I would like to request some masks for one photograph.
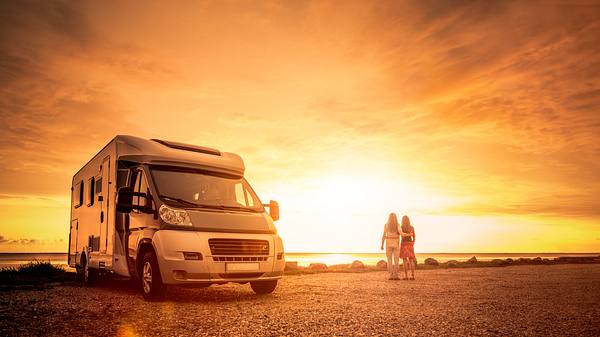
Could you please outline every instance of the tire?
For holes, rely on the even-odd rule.
[[[269,294],[273,292],[275,290],[277,286],[278,280],[269,280],[267,281],[258,281],[250,282],[251,287],[253,291],[257,294]]]
[[[89,267],[88,263],[86,258],[82,258],[82,266],[78,268],[77,269],[77,273],[79,276],[80,282],[85,286],[93,286],[97,278],[98,272],[94,269]]]
[[[141,289],[145,299],[150,301],[163,299],[166,292],[166,286],[163,284],[157,260],[155,253],[151,251],[145,254],[142,260],[140,275],[140,281]]]

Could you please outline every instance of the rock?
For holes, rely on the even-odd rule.
[[[287,261],[285,264],[285,269],[286,271],[291,270],[298,270],[298,265],[297,261]]]
[[[517,260],[519,263],[520,264],[529,264],[531,263],[531,259],[529,258],[520,258]]]
[[[596,263],[598,262],[596,257],[592,256],[562,256],[564,257],[559,257],[554,259],[554,261],[560,263],[579,264],[592,263]]]
[[[511,258],[508,258],[505,260],[508,264],[511,264],[515,261]]]
[[[473,263],[471,264],[476,263],[477,263],[477,258],[474,256],[473,256],[466,262]]]
[[[449,268],[454,268],[458,267],[458,261],[454,260],[450,260],[446,262],[446,263]]]
[[[504,266],[510,264],[506,261],[501,259],[493,259],[491,262],[492,265],[495,266]]]
[[[542,259],[541,257],[537,257],[535,258],[531,261],[535,264],[540,264],[542,263]]]
[[[351,269],[363,269],[365,267],[364,263],[358,260],[354,260],[350,266]]]
[[[308,268],[312,270],[326,270],[328,269],[326,264],[322,263],[311,263]]]
[[[438,266],[439,264],[439,263],[436,259],[432,258],[426,258],[424,261],[425,265]]]
[[[380,269],[387,269],[388,264],[387,263],[385,260],[381,260],[377,262],[376,267]]]

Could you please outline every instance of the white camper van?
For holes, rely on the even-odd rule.
[[[77,269],[85,283],[91,283],[100,272],[110,272],[138,280],[145,297],[149,299],[163,296],[167,285],[188,285],[205,286],[230,282],[249,283],[255,292],[260,294],[273,292],[284,271],[284,248],[273,222],[279,218],[279,208],[275,200],[264,206],[244,177],[244,163],[238,155],[209,148],[155,139],[151,140],[119,135],[112,140],[81,169],[73,176],[68,264]],[[263,206],[270,208],[268,214]]]

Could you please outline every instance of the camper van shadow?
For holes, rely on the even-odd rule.
[[[221,303],[225,302],[254,301],[261,298],[270,298],[274,295],[258,295],[253,292],[248,285],[214,285],[204,288],[175,286],[169,287],[165,296],[161,301],[168,302],[193,303],[193,302],[204,303],[216,302]],[[92,288],[116,294],[136,296],[142,297],[139,287],[135,282],[128,279],[120,278],[109,278],[98,279]]]

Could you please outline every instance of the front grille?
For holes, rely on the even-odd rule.
[[[220,239],[214,238],[208,240],[212,255],[238,256],[241,255],[264,255],[268,256],[269,252],[269,242],[265,240],[232,239]]]
[[[254,262],[267,261],[268,257],[266,256],[217,256],[213,256],[213,261],[218,262]]]

